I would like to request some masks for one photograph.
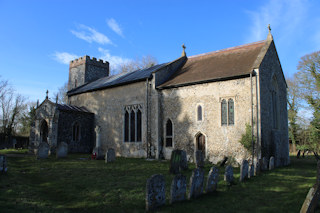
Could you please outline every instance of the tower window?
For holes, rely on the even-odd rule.
[[[173,125],[171,120],[169,118],[166,123],[166,130],[165,145],[167,147],[172,147],[173,137]]]

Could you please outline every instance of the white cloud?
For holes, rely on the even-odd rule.
[[[118,56],[111,55],[109,50],[99,47],[98,50],[102,55],[98,58],[100,58],[104,60],[109,62],[110,66],[110,68],[114,70],[119,69],[120,65],[128,63],[132,61],[131,59],[126,58]]]
[[[265,5],[261,7],[256,11],[246,11],[252,20],[252,25],[250,28],[250,33],[246,40],[249,42],[261,40],[266,39],[268,30],[267,27],[269,23],[272,30],[280,35],[279,40],[287,40],[293,37],[293,35],[298,33],[303,25],[303,21],[307,14],[307,9],[308,5],[306,0],[285,0],[281,1],[277,0],[269,0]]]
[[[80,31],[71,30],[71,33],[75,35],[77,37],[86,41],[90,43],[95,42],[101,44],[112,44],[111,40],[105,35],[101,33],[90,27],[80,24],[82,25],[78,25],[78,30]]]
[[[124,37],[122,30],[119,25],[116,21],[115,19],[111,18],[112,19],[108,19],[107,22],[108,26],[116,33],[122,37]]]
[[[69,64],[71,60],[73,60],[77,58],[79,58],[79,56],[77,55],[65,52],[56,52],[53,54],[53,58],[60,63],[65,64]]]

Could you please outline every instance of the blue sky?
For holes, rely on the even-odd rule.
[[[8,80],[13,85],[17,92],[27,97],[29,101],[44,100],[47,88],[51,95],[68,80],[69,60],[86,55],[107,60],[114,69],[121,63],[151,54],[161,63],[170,61],[180,57],[182,50],[181,46],[183,42],[187,47],[186,51],[189,56],[199,54],[265,39],[268,32],[267,25],[271,24],[272,32],[285,76],[290,77],[295,73],[297,64],[301,56],[320,49],[320,1],[314,0],[292,0],[242,1],[238,0],[220,1],[168,1],[164,0],[146,1],[109,1],[33,0],[0,0],[0,73],[1,79]]]

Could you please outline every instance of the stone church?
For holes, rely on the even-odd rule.
[[[70,62],[68,88],[68,104],[59,104],[47,98],[37,107],[35,125],[31,132],[31,142],[36,146],[43,142],[47,142],[54,149],[60,142],[66,142],[69,146],[69,152],[91,152],[96,146],[105,151],[109,148],[113,148],[118,156],[164,159],[169,159],[173,149],[181,149],[186,150],[188,159],[192,161],[196,150],[202,150],[207,160],[215,163],[227,156],[231,156],[239,162],[244,158],[251,159],[252,152],[245,149],[239,141],[245,130],[246,124],[251,125],[254,138],[254,157],[258,158],[274,156],[277,167],[289,164],[288,127],[287,106],[286,99],[287,86],[270,29],[266,40],[188,57],[183,46],[182,56],[170,62],[156,65],[145,69],[109,76],[109,62],[85,56]]]

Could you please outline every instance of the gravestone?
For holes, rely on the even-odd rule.
[[[225,170],[224,180],[226,181],[228,185],[230,185],[234,183],[233,169],[232,166],[228,165]]]
[[[63,158],[67,157],[68,151],[68,144],[64,142],[61,142],[58,146],[56,150],[56,157],[59,158]]]
[[[106,153],[105,160],[106,163],[113,162],[115,161],[115,150],[111,148],[109,148]]]
[[[180,168],[183,170],[187,170],[188,168],[188,163],[186,151],[182,150],[181,151],[181,155]]]
[[[300,213],[311,213],[315,212],[315,208],[316,208],[319,201],[320,195],[320,190],[318,185],[316,183],[309,191],[303,204],[300,210]]]
[[[7,171],[7,159],[5,155],[0,155],[0,173],[6,173]]]
[[[43,142],[38,146],[37,157],[40,159],[44,159],[48,158],[50,148],[48,143],[44,142]]]
[[[197,150],[195,154],[196,166],[198,168],[203,168],[204,166],[204,159],[203,152],[201,150]]]
[[[252,165],[249,165],[248,174],[248,178],[252,178],[254,175],[254,164],[250,164]]]
[[[177,150],[173,150],[171,154],[170,165],[169,173],[170,172],[172,174],[178,174],[180,171],[180,167],[182,155],[182,150],[176,149]]]
[[[269,162],[269,170],[275,169],[274,168],[274,158],[275,157],[271,156]]]
[[[264,171],[268,170],[268,163],[266,158],[264,157],[263,156],[261,166],[261,170]]]
[[[197,168],[193,170],[192,175],[190,178],[190,184],[189,199],[194,198],[196,198],[200,196],[203,192],[204,173],[201,168]]]
[[[165,204],[165,180],[163,176],[164,175],[157,174],[152,176],[147,180],[146,189],[146,210],[148,211],[153,210]]]
[[[173,204],[171,203],[182,201],[186,199],[186,178],[184,175],[180,174],[179,174],[175,176],[172,182],[170,190],[170,203]]]
[[[254,176],[256,176],[260,174],[260,165],[259,161],[254,161]]]
[[[206,193],[208,193],[216,191],[218,182],[219,175],[218,171],[219,171],[216,167],[212,167],[209,172],[207,182],[206,189]]]
[[[240,167],[240,182],[241,182],[248,178],[248,175],[249,165],[247,160],[243,160]]]

